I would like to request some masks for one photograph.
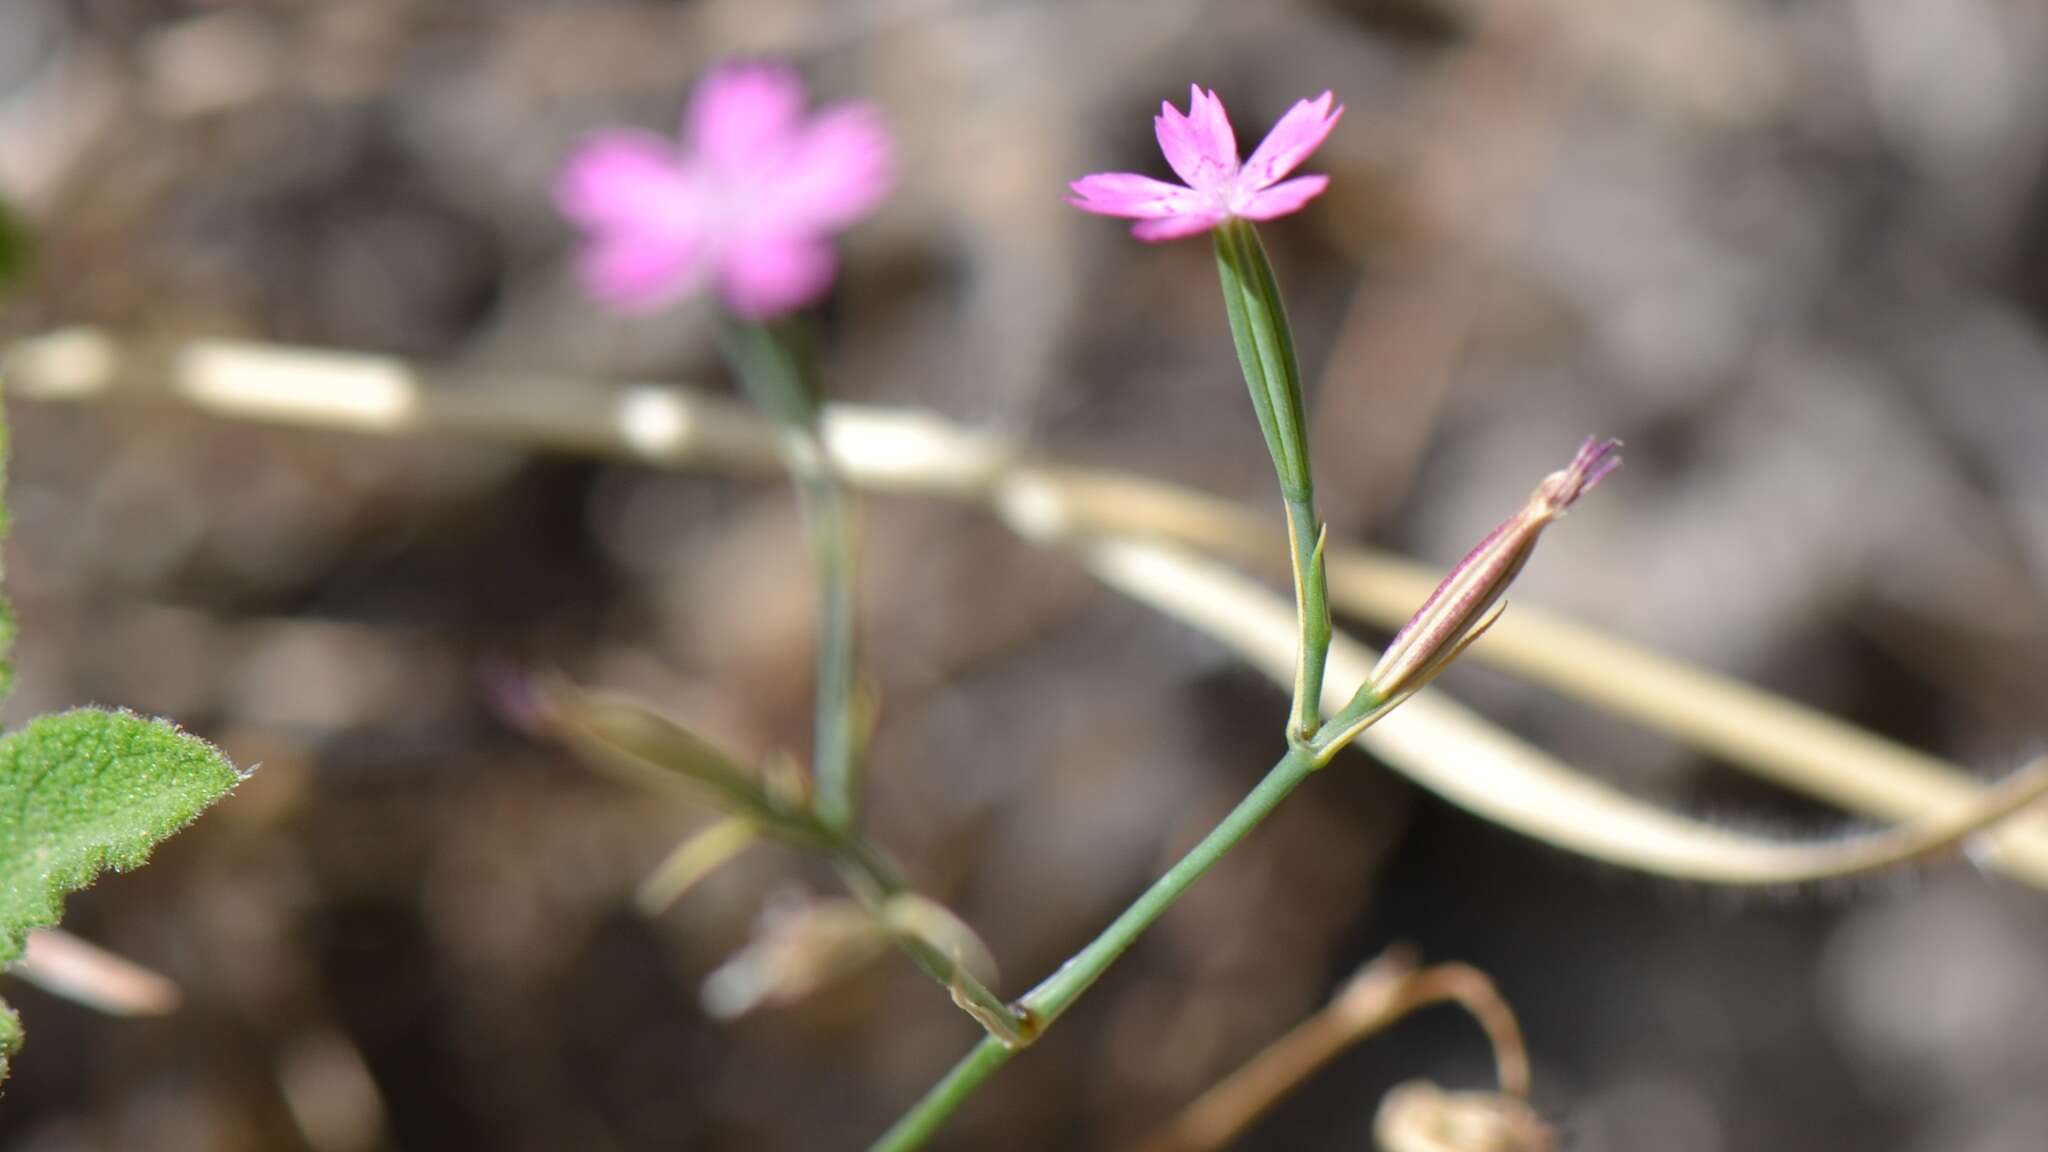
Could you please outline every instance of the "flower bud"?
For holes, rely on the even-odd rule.
[[[1621,464],[1620,440],[1598,440],[1588,437],[1567,467],[1545,477],[1518,511],[1501,524],[1453,568],[1407,624],[1397,633],[1359,691],[1358,700],[1385,701],[1420,688],[1494,620],[1499,600],[1524,566],[1543,530]]]

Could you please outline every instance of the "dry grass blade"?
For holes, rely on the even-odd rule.
[[[1674,737],[1774,783],[1864,814],[1897,821],[1963,809],[1985,795],[1982,785],[1957,766],[1739,681],[1653,653],[1583,625],[1519,604],[1472,651],[1470,657]],[[1286,541],[1276,522],[1229,503],[1143,479],[1090,471],[1056,473],[1068,529],[1152,536],[1278,572]],[[1332,607],[1387,628],[1398,628],[1434,588],[1441,574],[1425,566],[1364,549],[1330,548],[1325,558]],[[2038,885],[2048,885],[2048,819],[2032,815],[1986,834],[1982,860]],[[1840,871],[1861,871],[1845,853],[1837,862]],[[1902,860],[1915,855],[1901,843]]]
[[[739,817],[728,817],[714,822],[683,841],[636,888],[635,903],[644,916],[657,916],[675,904],[702,880],[741,853],[759,838],[752,822]]]
[[[29,934],[22,958],[7,971],[51,993],[112,1016],[160,1016],[174,1011],[182,999],[179,987],[167,977],[59,929],[42,929]]]
[[[1487,819],[1560,848],[1634,870],[1720,886],[1776,886],[1835,879],[1931,855],[2005,818],[2048,791],[2048,763],[2036,763],[1987,793],[1888,831],[1834,842],[1779,842],[1720,828],[1640,801],[1581,774],[1436,692],[1424,691],[1359,736],[1356,743],[1421,785]],[[1081,551],[1085,563],[1108,584],[1217,638],[1282,685],[1293,675],[1293,609],[1266,588],[1234,571],[1165,545],[1109,538],[1088,544]],[[1331,647],[1327,708],[1343,705],[1341,685],[1362,681],[1378,653],[1340,633]],[[2020,869],[2020,875],[2048,887],[2048,867]]]

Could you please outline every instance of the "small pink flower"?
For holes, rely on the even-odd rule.
[[[1156,135],[1167,160],[1185,184],[1175,185],[1133,173],[1096,173],[1072,182],[1068,203],[1092,213],[1136,219],[1131,233],[1140,240],[1158,242],[1205,232],[1231,217],[1263,221],[1297,211],[1326,188],[1329,178],[1320,174],[1282,180],[1320,146],[1344,111],[1327,91],[1314,101],[1299,100],[1277,123],[1247,161],[1240,164],[1235,137],[1222,104],[1214,92],[1192,85],[1190,111],[1184,115],[1167,102],[1155,122]]]
[[[839,104],[806,118],[804,85],[794,70],[775,64],[722,65],[700,80],[688,108],[681,141],[633,129],[598,132],[579,146],[558,177],[554,196],[561,212],[588,235],[579,268],[589,290],[597,299],[627,312],[654,311],[713,283],[732,312],[753,320],[783,315],[815,300],[828,289],[837,268],[830,237],[873,210],[891,186],[891,144],[877,112],[867,104]]]

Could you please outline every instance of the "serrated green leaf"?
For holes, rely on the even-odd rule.
[[[87,885],[103,870],[127,870],[143,864],[155,844],[179,829],[234,787],[241,777],[215,748],[169,724],[128,713],[83,709],[37,719],[0,739],[0,967],[19,959],[29,930],[56,923],[66,894]],[[6,1058],[20,1043],[19,1027],[11,1011],[0,1005],[0,1075],[4,1075]]]

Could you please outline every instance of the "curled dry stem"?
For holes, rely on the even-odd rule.
[[[1381,954],[1351,977],[1323,1009],[1296,1026],[1191,1103],[1172,1122],[1139,1145],[1139,1152],[1209,1152],[1226,1147],[1256,1120],[1344,1051],[1423,1007],[1450,1002],[1464,1008],[1484,1030],[1493,1051],[1501,1094],[1525,1101],[1529,1093],[1529,1059],[1515,1014],[1485,974],[1467,965],[1454,963],[1421,968],[1413,950],[1397,946]]]

